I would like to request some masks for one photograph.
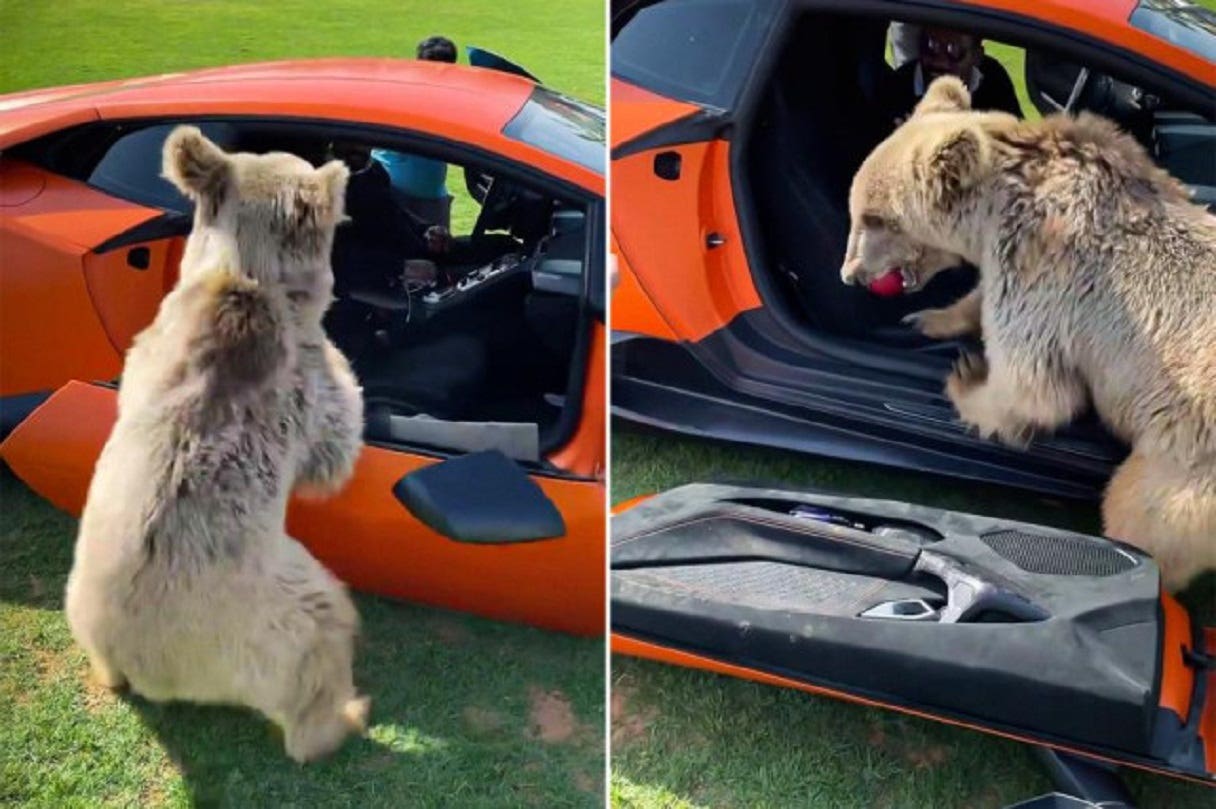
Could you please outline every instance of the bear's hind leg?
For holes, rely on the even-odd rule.
[[[1198,575],[1216,566],[1216,480],[1201,473],[1195,474],[1185,465],[1170,459],[1150,457],[1134,451],[1116,471],[1109,484],[1102,505],[1104,532],[1107,536],[1137,546],[1152,555],[1161,570],[1163,587],[1171,593],[1183,589]]]

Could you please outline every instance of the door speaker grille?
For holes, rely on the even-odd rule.
[[[1040,574],[1102,577],[1120,574],[1136,566],[1136,560],[1112,545],[1080,537],[1038,535],[1015,530],[1003,530],[980,535],[981,540],[999,555],[1025,571]]]

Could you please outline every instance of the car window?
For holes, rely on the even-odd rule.
[[[113,143],[93,169],[87,180],[90,185],[118,197],[153,207],[185,213],[192,211],[193,205],[168,181],[161,176],[163,143],[178,123],[145,126],[121,136]],[[202,123],[200,128],[208,138],[221,145],[229,144],[235,141],[233,126],[220,123]]]
[[[1182,0],[1141,0],[1128,21],[1132,25],[1200,56],[1210,62],[1216,62],[1216,12]]]
[[[538,86],[518,112],[503,129],[503,135],[537,147],[565,159],[573,161],[602,174],[605,168],[605,141],[604,114],[602,110],[545,88]]]
[[[745,0],[666,0],[638,11],[617,34],[612,43],[611,63],[614,76],[670,97],[724,109],[732,105],[767,30],[773,13],[773,3]]]

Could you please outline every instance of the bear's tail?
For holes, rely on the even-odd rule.
[[[254,280],[223,268],[210,271],[198,281],[203,298],[202,315],[193,347],[196,361],[203,372],[209,372],[216,384],[229,391],[236,389],[260,386],[270,380],[286,361],[287,351],[285,336],[286,325],[282,310],[269,293]]]

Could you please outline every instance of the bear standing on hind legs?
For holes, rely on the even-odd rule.
[[[365,725],[369,700],[356,694],[351,672],[358,615],[343,585],[283,530],[288,499],[296,485],[317,493],[335,492],[349,479],[361,445],[362,394],[346,360],[322,332],[321,319],[332,297],[330,253],[335,225],[342,220],[347,168],[336,162],[317,169],[291,154],[225,154],[193,127],[178,127],[164,144],[165,175],[196,203],[194,226],[185,249],[179,282],[127,354],[118,400],[119,417],[96,466],[82,518],[65,602],[68,622],[102,684],[116,689],[126,683],[148,699],[240,704],[255,708],[283,727],[287,753],[302,762],[328,754]]]
[[[1112,478],[1103,503],[1104,533],[1147,549],[1159,562],[1167,589],[1182,589],[1200,572],[1216,567],[1216,217],[1191,202],[1185,186],[1154,165],[1141,146],[1110,122],[1089,114],[1020,121],[1008,114],[971,112],[968,92],[956,78],[935,80],[909,120],[869,155],[855,177],[850,196],[851,231],[841,277],[847,283],[865,283],[896,269],[919,284],[960,257],[981,268],[978,288],[950,308],[919,313],[917,321],[924,332],[942,337],[982,328],[986,355],[962,358],[947,382],[947,392],[963,421],[983,435],[1023,444],[1033,432],[1067,424],[1090,403],[1108,428],[1132,446],[1132,453]]]

